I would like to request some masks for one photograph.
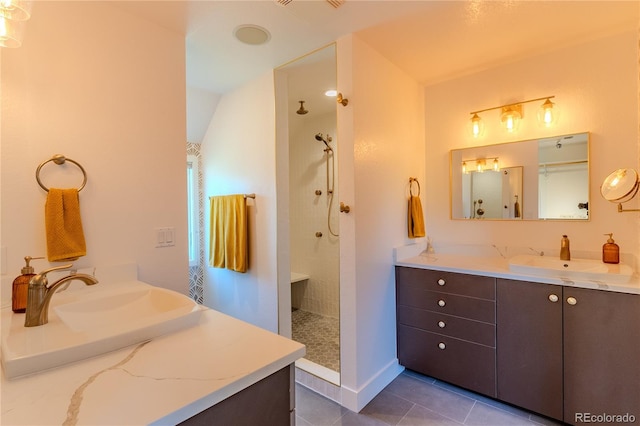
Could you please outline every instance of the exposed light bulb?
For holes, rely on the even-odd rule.
[[[497,172],[500,170],[499,165],[498,159],[496,159],[498,158],[494,159],[493,164],[493,170]]]
[[[23,26],[24,22],[16,21],[9,20],[0,14],[0,47],[13,48],[17,48],[21,46],[22,34]]]
[[[0,15],[8,19],[15,21],[24,21],[28,20],[31,16],[32,1],[28,0],[0,0]]]
[[[484,124],[482,120],[475,112],[471,119],[471,133],[474,138],[476,138],[482,135],[484,128]]]
[[[547,98],[540,108],[538,112],[538,120],[541,125],[545,127],[551,127],[557,120],[559,112],[557,107],[555,103],[551,102],[550,98]]]
[[[462,172],[463,174],[467,174],[468,172],[466,162],[462,162]]]
[[[507,131],[511,133],[517,130],[521,116],[519,105],[512,105],[512,106],[503,107],[503,111],[501,117],[501,121]]]

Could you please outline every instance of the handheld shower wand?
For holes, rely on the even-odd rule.
[[[318,141],[322,141],[329,150],[331,150],[331,147],[327,144],[332,140],[330,136],[327,136],[327,139],[324,138],[322,134],[323,133],[318,133],[315,135],[315,139]]]

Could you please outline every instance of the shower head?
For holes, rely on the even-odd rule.
[[[302,115],[309,113],[307,112],[309,111],[305,109],[304,106],[305,101],[301,101],[303,100],[299,101],[300,105],[300,107],[296,112],[297,114]]]
[[[314,136],[317,141],[321,141],[329,148],[328,142],[331,142],[332,140],[332,139],[328,134],[326,140],[323,136],[322,133],[318,133]]]

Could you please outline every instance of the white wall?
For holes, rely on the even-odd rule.
[[[342,404],[351,410],[360,411],[397,373],[395,314],[395,286],[392,247],[412,242],[407,236],[407,200],[410,177],[416,177],[424,185],[424,162],[425,148],[423,131],[424,113],[422,89],[417,83],[355,36],[348,36],[338,40],[338,89],[350,100],[347,107],[338,106],[338,134],[341,145],[340,172],[340,200],[352,208],[351,214],[341,214],[340,224],[341,246],[341,296]]]
[[[244,274],[209,266],[205,266],[204,295],[205,305],[274,332],[278,332],[278,303],[276,234],[275,135],[275,117],[273,72],[269,72],[221,98],[202,143],[202,152],[205,206],[205,250],[208,264],[210,223],[209,196],[242,193],[256,193],[256,200],[247,200],[249,207],[249,270]]]
[[[494,244],[557,250],[562,233],[569,235],[573,251],[599,251],[606,240],[604,233],[613,232],[623,253],[640,253],[638,213],[618,213],[615,205],[604,200],[599,193],[600,184],[609,173],[620,167],[638,168],[638,33],[628,32],[554,51],[497,68],[427,87],[424,92],[426,105],[426,167],[425,196],[427,229],[435,244],[454,243]],[[486,222],[470,221],[453,221],[449,219],[448,154],[450,149],[581,132],[590,131],[590,222],[564,221]],[[486,126],[484,138],[475,141],[468,132],[469,111],[555,94],[555,101],[562,110],[559,123],[549,130],[538,126],[536,116],[538,103],[524,104],[524,118],[517,134],[511,137],[499,127],[499,111],[491,111],[481,114]],[[628,207],[636,207],[640,204],[636,201]]]
[[[2,277],[2,298],[5,302],[11,298],[11,283],[23,265],[23,256],[46,256],[46,245],[43,214],[46,194],[37,184],[34,176],[37,165],[59,153],[77,161],[86,169],[89,182],[79,195],[88,254],[74,263],[78,268],[136,261],[141,280],[188,294],[185,152],[185,51],[183,37],[165,29],[122,12],[105,2],[38,2],[27,25],[23,46],[18,49],[2,49],[2,185],[1,198],[2,220],[2,245],[7,251],[6,273]],[[52,161],[43,168],[44,183],[54,187],[78,186],[82,179],[73,167],[55,166]],[[155,227],[175,227],[175,247],[155,249]],[[44,260],[32,261],[37,271],[50,265]]]

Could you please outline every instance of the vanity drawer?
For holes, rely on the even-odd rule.
[[[398,325],[398,357],[400,364],[407,368],[491,397],[496,397],[496,390],[495,349],[466,341],[436,334],[403,325]]]
[[[396,281],[397,285],[408,286],[417,286],[425,290],[435,291],[474,297],[484,299],[495,300],[495,278],[491,277],[480,276],[415,268],[396,266]]]
[[[495,325],[489,323],[472,320],[407,306],[398,306],[397,311],[397,319],[399,324],[405,325],[431,332],[466,340],[495,348],[496,334]]]
[[[440,292],[428,291],[422,288],[414,286],[405,286],[398,283],[396,296],[398,305],[402,305],[465,318],[495,324],[495,301],[463,296]]]

